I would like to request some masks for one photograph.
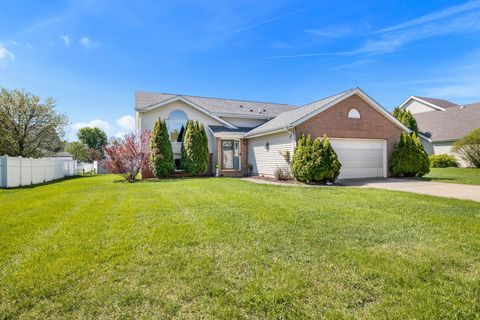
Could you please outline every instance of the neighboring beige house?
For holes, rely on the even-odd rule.
[[[446,100],[415,96],[411,96],[400,105],[400,108],[409,110],[415,118],[422,138],[422,143],[429,155],[436,154],[452,154],[456,156],[462,166],[468,165],[456,155],[452,153],[451,148],[454,142],[480,126],[480,103],[475,103],[464,105],[460,105]]]
[[[386,177],[390,175],[388,164],[391,153],[402,131],[408,131],[408,129],[358,87],[302,106],[296,106],[285,104],[214,98],[162,93],[136,92],[136,125],[139,130],[152,129],[156,120],[161,117],[167,122],[176,160],[180,159],[182,128],[188,120],[197,120],[203,123],[207,131],[211,163],[209,173],[213,172],[214,164],[219,164],[221,175],[232,176],[242,176],[247,174],[250,166],[253,175],[273,175],[277,167],[289,167],[284,155],[288,151],[293,157],[293,151],[301,134],[310,134],[313,138],[328,135],[342,165],[339,179],[347,178]]]

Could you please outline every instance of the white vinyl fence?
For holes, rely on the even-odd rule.
[[[0,156],[0,188],[12,188],[16,187],[42,183],[75,175],[77,174],[77,165],[76,160],[50,159],[39,159],[16,157]]]
[[[96,161],[92,162],[94,163],[79,162],[77,165],[77,173],[80,174],[92,173],[96,174],[98,169],[98,162]]]

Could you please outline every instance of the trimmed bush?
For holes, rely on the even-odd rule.
[[[438,155],[433,155],[429,156],[430,166],[430,167],[435,168],[437,168],[458,167],[458,164],[454,156],[446,154],[442,154]]]
[[[325,135],[321,141],[318,137],[312,142],[309,134],[306,138],[302,135],[297,144],[291,165],[291,170],[293,175],[297,180],[310,183],[322,183],[333,182],[337,179],[340,172],[341,165],[335,152],[331,146],[328,137]]]
[[[288,168],[282,167],[277,167],[274,172],[274,177],[275,175],[276,180],[282,181],[286,181],[294,179],[293,178]]]
[[[163,178],[168,176],[175,171],[175,164],[173,154],[172,146],[170,141],[167,127],[165,121],[159,118],[155,124],[153,132],[151,138],[150,143],[150,147],[152,151],[150,162],[150,168],[155,177],[159,178]]]
[[[429,160],[428,156],[423,147],[419,139],[415,133],[410,134],[406,133],[402,133],[400,137],[400,141],[395,145],[390,164],[392,171],[395,176],[411,177],[416,176],[422,176],[426,174],[430,171]]]
[[[458,153],[462,159],[471,165],[480,168],[480,127],[472,131],[461,139],[455,142],[453,146],[452,151]]]
[[[199,175],[205,173],[208,169],[209,156],[208,147],[208,139],[203,124],[189,120],[186,127],[183,139],[182,152],[182,166],[185,171],[194,175]]]

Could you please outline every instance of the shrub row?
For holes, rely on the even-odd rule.
[[[181,166],[185,171],[194,175],[199,175],[205,173],[208,168],[209,157],[208,144],[208,139],[203,124],[189,120],[185,130],[182,134],[183,141],[181,155]],[[167,177],[175,171],[175,164],[173,154],[172,145],[169,138],[168,129],[165,121],[159,118],[155,124],[153,133],[151,138],[150,145],[151,151],[150,168],[155,177],[160,178]]]

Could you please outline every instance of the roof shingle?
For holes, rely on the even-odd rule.
[[[203,108],[214,115],[218,116],[233,117],[237,116],[267,119],[275,117],[282,112],[294,109],[296,106],[285,104],[266,102],[247,101],[241,100],[215,98],[195,96],[160,93],[156,93],[137,91],[135,96],[136,110],[143,110],[153,105],[175,97],[181,97]]]
[[[427,137],[433,141],[453,141],[461,138],[473,130],[480,127],[480,103],[474,103],[463,106],[465,107],[448,108],[444,111],[436,111],[414,114],[420,133]]]

